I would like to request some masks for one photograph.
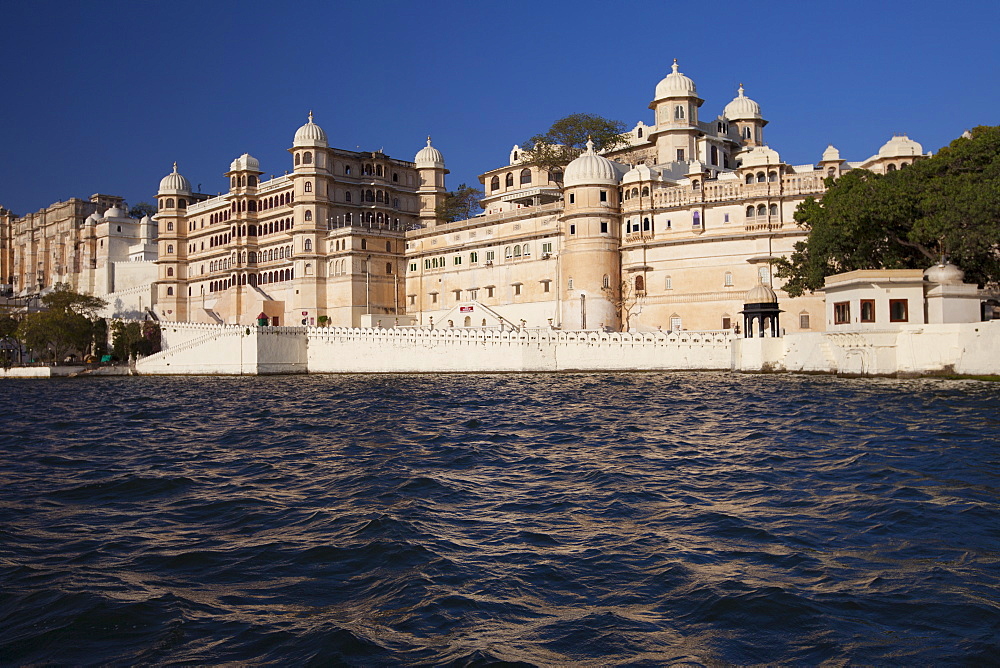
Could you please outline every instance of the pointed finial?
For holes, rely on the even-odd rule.
[[[674,58],[673,61],[672,68],[672,72],[677,74],[679,70],[679,66],[676,58]]]
[[[429,134],[427,137],[427,145],[428,147],[431,146],[431,137]]]
[[[313,123],[313,114],[312,110],[310,110],[308,116],[308,121],[309,123]]]
[[[590,135],[588,135],[587,145],[586,143],[587,151],[585,152],[592,154],[594,153],[594,144]]]
[[[744,87],[742,81],[739,85],[738,94],[739,97],[744,97]]]
[[[177,163],[175,160],[173,163],[173,173],[177,174]]]

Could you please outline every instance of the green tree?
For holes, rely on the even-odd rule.
[[[550,172],[560,170],[584,151],[588,139],[592,140],[597,151],[604,152],[627,146],[627,140],[624,134],[627,128],[623,122],[589,114],[576,113],[555,121],[546,133],[534,135],[521,145],[524,163],[540,166]]]
[[[20,324],[20,318],[8,312],[4,312],[0,314],[0,360],[4,368],[8,368],[20,359],[21,342],[18,337],[18,328]]]
[[[46,357],[58,362],[71,352],[83,354],[93,343],[94,323],[97,311],[105,307],[107,302],[99,298],[75,292],[66,284],[60,283],[55,285],[53,290],[40,299],[45,310],[27,315],[21,320],[17,330],[18,337],[39,356]]]
[[[157,207],[147,202],[139,202],[130,208],[128,214],[130,217],[140,219],[147,215],[151,217],[157,213]]]
[[[480,201],[484,196],[483,191],[461,183],[456,190],[448,192],[443,202],[436,207],[435,212],[438,219],[447,222],[470,219],[482,211]]]
[[[982,284],[1000,281],[1000,127],[978,127],[967,137],[958,138],[936,155],[898,171],[880,175],[863,170],[853,170],[835,180],[830,180],[821,201],[808,197],[796,210],[795,221],[808,232],[807,240],[796,243],[791,256],[774,261],[778,276],[788,279],[784,289],[791,297],[823,288],[826,275],[861,269],[924,268],[940,257],[948,257],[965,271],[967,279]]]

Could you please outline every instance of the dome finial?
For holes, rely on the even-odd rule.
[[[674,57],[672,67],[672,72],[676,74],[679,70],[678,60]]]
[[[308,121],[309,123],[313,123],[313,112],[311,109],[308,114]]]
[[[591,135],[588,134],[588,139],[586,145],[586,152],[589,154],[595,154],[594,148],[594,144]]]
[[[431,146],[431,137],[429,134],[427,137],[427,146]]]
[[[739,97],[744,97],[744,87],[742,81],[739,85],[738,94]]]
[[[173,173],[178,173],[177,163],[175,160],[173,163]]]

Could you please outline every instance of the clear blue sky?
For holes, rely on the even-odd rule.
[[[22,215],[58,201],[99,192],[125,196],[130,203],[153,200],[159,180],[177,160],[181,172],[205,192],[225,190],[228,162],[245,151],[257,157],[267,175],[291,169],[287,147],[311,108],[335,147],[383,151],[410,160],[430,133],[450,168],[449,186],[477,182],[478,173],[504,163],[511,147],[571,112],[594,113],[627,122],[653,121],[647,105],[675,56],[706,101],[701,116],[713,118],[734,95],[739,81],[764,110],[767,142],[792,164],[815,162],[830,142],[850,161],[866,158],[895,133],[904,132],[934,152],[970,126],[1000,124],[1000,49],[997,42],[1000,2],[898,1],[687,3],[652,0],[642,3],[579,0],[575,2],[256,2],[131,1],[127,2],[1,2],[0,74],[5,100],[0,112],[0,203]]]

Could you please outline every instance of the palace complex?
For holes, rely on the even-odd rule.
[[[717,114],[705,112],[694,81],[680,72],[677,64],[654,88],[651,123],[639,122],[628,134],[627,146],[601,155],[591,147],[559,173],[528,164],[516,145],[506,163],[481,175],[484,213],[468,220],[443,223],[434,212],[447,195],[445,159],[429,140],[410,162],[378,153],[330,148],[325,131],[310,118],[293,136],[288,174],[264,181],[258,160],[245,153],[230,164],[228,193],[213,197],[193,192],[189,181],[175,169],[160,182],[156,220],[119,224],[120,201],[71,202],[75,213],[50,222],[29,217],[4,222],[3,275],[11,275],[14,292],[30,291],[58,277],[82,288],[108,291],[99,242],[129,228],[130,249],[156,231],[156,275],[149,298],[161,320],[210,323],[294,325],[480,327],[555,327],[563,329],[716,330],[737,327],[750,290],[764,301],[777,289],[784,328],[791,332],[824,331],[829,325],[822,294],[789,299],[769,272],[771,259],[786,254],[806,235],[793,221],[793,210],[807,197],[824,193],[824,179],[858,167],[880,172],[902,168],[925,156],[920,145],[904,136],[893,137],[870,158],[849,163],[830,145],[813,165],[788,165],[765,141],[766,118],[743,89]],[[104,215],[87,218],[106,205]]]

